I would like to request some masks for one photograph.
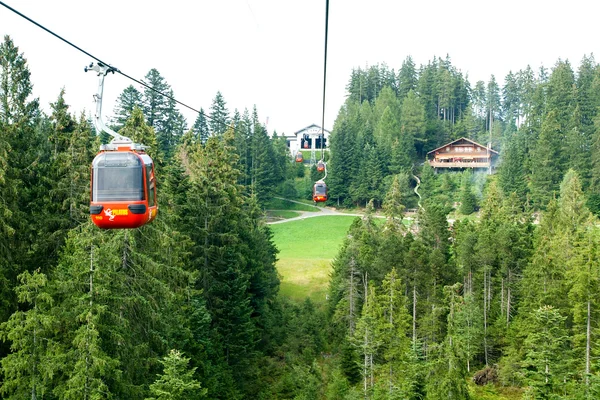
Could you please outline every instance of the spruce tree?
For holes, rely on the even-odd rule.
[[[214,98],[211,106],[209,115],[210,119],[209,124],[212,135],[222,135],[227,129],[229,122],[229,112],[226,106],[226,103],[220,91],[218,91]]]
[[[472,172],[468,170],[463,173],[462,180],[460,198],[461,204],[459,209],[460,213],[464,215],[468,215],[472,214],[475,210],[477,206],[476,202],[476,198],[473,192],[471,182]]]
[[[559,185],[562,178],[563,168],[563,155],[561,149],[561,140],[562,134],[557,112],[551,110],[544,119],[539,139],[533,151],[531,160],[532,168],[530,184],[530,189],[533,203],[537,208],[544,209],[552,197],[553,193],[558,192]]]
[[[414,62],[411,56],[408,56],[403,62],[398,74],[398,98],[402,101],[408,94],[411,90],[415,90],[417,85],[417,74]]]
[[[114,120],[115,130],[117,131],[123,127],[125,123],[130,117],[134,109],[135,108],[143,108],[142,97],[142,93],[137,90],[133,85],[130,85],[124,89],[117,99],[115,107],[113,111],[115,115]]]
[[[210,133],[209,130],[206,115],[203,109],[201,108],[195,121],[193,125],[192,130],[199,141],[203,144],[207,141]]]
[[[48,313],[52,306],[52,299],[46,289],[48,282],[46,275],[37,271],[30,273],[26,271],[18,276],[20,285],[15,288],[19,302],[29,306],[28,311],[16,311],[9,320],[0,324],[0,338],[4,341],[10,341],[11,353],[1,359],[3,379],[0,385],[0,392],[5,399],[42,398],[52,390],[52,378],[61,363],[49,357],[49,353],[60,349],[52,338],[52,334],[56,323],[54,316]]]
[[[161,124],[166,120],[166,113],[169,107],[169,99],[163,95],[172,93],[170,87],[166,82],[157,69],[153,68],[146,74],[143,82],[150,87],[145,87],[143,94],[143,105],[142,109],[148,125],[156,130],[160,130]]]
[[[147,397],[146,400],[189,400],[202,398],[206,393],[206,389],[201,389],[200,383],[195,380],[193,376],[196,368],[189,368],[188,366],[190,359],[185,357],[178,350],[172,350],[160,361],[164,368],[163,372],[155,382],[150,385],[150,391],[154,397]]]
[[[525,351],[524,370],[529,387],[527,391],[533,398],[551,398],[560,391],[563,385],[568,371],[567,366],[568,361],[567,350],[567,335],[565,329],[565,318],[559,310],[549,305],[545,305],[534,311],[531,320],[531,328],[524,342]]]

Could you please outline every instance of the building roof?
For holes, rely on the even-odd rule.
[[[478,146],[488,149],[493,153],[497,155],[499,154],[498,152],[492,149],[478,143],[470,139],[463,137],[462,137],[444,145],[432,150],[426,154],[429,154],[453,144],[459,141],[464,140]]]
[[[313,123],[313,124],[310,125],[295,132],[294,133],[295,137],[296,136],[300,133],[311,128],[316,128],[320,131],[321,131],[321,127]],[[330,131],[326,129],[323,129],[324,132],[329,133],[330,133]]]

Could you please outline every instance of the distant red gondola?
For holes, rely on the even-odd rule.
[[[302,153],[298,151],[296,155],[295,161],[298,162],[303,162],[303,157]]]
[[[323,161],[319,161],[317,164],[317,170],[318,172],[322,172],[325,171],[325,163]]]
[[[318,181],[314,184],[313,189],[313,201],[316,202],[323,202],[327,201],[327,187],[324,181]]]

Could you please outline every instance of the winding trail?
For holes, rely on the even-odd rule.
[[[421,204],[421,196],[418,192],[418,188],[420,187],[421,182],[418,176],[414,175],[413,174],[413,178],[416,180],[417,184],[415,188],[414,187],[414,192],[418,197],[419,198],[418,205],[421,210],[423,210],[423,208]]]

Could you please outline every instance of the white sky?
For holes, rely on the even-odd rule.
[[[97,57],[140,80],[152,68],[156,68],[171,86],[177,99],[197,109],[201,107],[207,112],[217,91],[221,90],[229,110],[257,107],[261,122],[269,118],[268,129],[291,133],[313,123],[321,125],[325,0],[111,0],[93,1],[71,0],[1,0]],[[450,55],[453,65],[467,74],[472,85],[478,80],[487,81],[492,73],[501,84],[509,70],[516,71],[530,65],[536,70],[542,65],[550,69],[559,58],[568,59],[576,70],[584,54],[599,54],[600,41],[597,19],[600,3],[592,0],[507,0],[501,1],[467,0],[442,1],[330,0],[327,89],[325,128],[330,129],[345,98],[345,88],[352,69],[384,62],[397,71],[406,57],[410,54],[417,65],[425,64],[434,57]],[[0,35],[10,35],[28,60],[35,95],[47,112],[63,86],[72,112],[95,109],[92,98],[97,86],[96,75],[82,71],[91,59],[0,5]],[[133,83],[119,74],[106,78],[104,112],[106,121],[112,114],[115,100],[125,87]],[[193,112],[181,109],[191,127],[196,117]]]

